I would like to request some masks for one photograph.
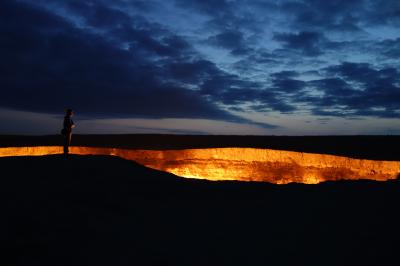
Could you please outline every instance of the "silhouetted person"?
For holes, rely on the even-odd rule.
[[[69,152],[69,147],[71,142],[72,132],[72,128],[76,127],[75,126],[73,120],[70,118],[72,117],[74,113],[73,113],[72,109],[67,109],[66,112],[66,114],[64,118],[62,133],[64,136],[64,153],[66,156]]]

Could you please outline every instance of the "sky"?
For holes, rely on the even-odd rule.
[[[400,0],[390,0],[196,0],[3,0],[0,4],[0,134],[58,134],[66,107],[75,110],[76,133],[87,134],[100,133],[225,134],[252,135],[346,135],[375,134],[392,135],[400,133]]]

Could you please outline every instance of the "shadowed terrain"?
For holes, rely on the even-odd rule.
[[[280,186],[265,183],[215,182],[185,179],[147,168],[119,158],[102,156],[71,156],[67,159],[60,155],[38,157],[12,157],[0,159],[2,173],[0,192],[3,198],[1,208],[2,212],[1,243],[5,251],[0,263],[9,265],[241,265],[399,265],[397,245],[399,236],[399,218],[397,210],[400,197],[398,180],[385,182],[362,181],[350,182],[329,182],[316,185],[295,184]]]

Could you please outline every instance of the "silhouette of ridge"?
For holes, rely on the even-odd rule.
[[[261,183],[223,182],[183,179],[170,174],[146,168],[133,162],[114,157],[73,155],[67,158],[61,155],[38,157],[14,157],[0,158],[2,173],[0,192],[4,199],[1,204],[2,218],[6,225],[1,227],[1,244],[6,247],[0,263],[5,265],[239,265],[397,265],[399,261],[396,247],[400,234],[399,225],[398,204],[400,196],[399,182],[350,181],[330,182],[314,185],[293,184],[282,186]]]

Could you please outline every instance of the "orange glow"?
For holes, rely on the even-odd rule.
[[[70,147],[70,152],[74,154],[87,155],[111,155],[134,161],[147,167],[175,174],[182,177],[212,180],[231,180],[268,182],[278,184],[285,184],[293,182],[309,184],[314,184],[331,180],[348,180],[367,179],[381,181],[397,178],[400,171],[400,161],[380,161],[357,159],[338,156],[287,151],[249,148],[219,148],[176,150],[140,150],[93,147]],[[62,146],[41,146],[37,147],[20,147],[0,148],[0,157],[9,156],[36,156],[62,153]]]

